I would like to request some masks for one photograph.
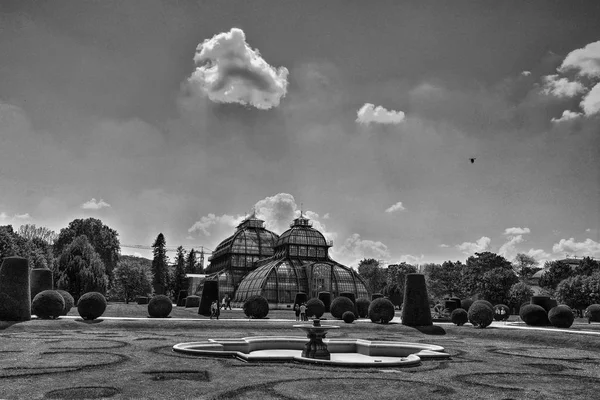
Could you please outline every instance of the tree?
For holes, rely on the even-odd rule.
[[[462,281],[466,291],[469,295],[473,295],[484,290],[484,282],[482,279],[487,271],[491,271],[495,269],[508,270],[512,271],[512,264],[503,257],[497,254],[490,252],[481,252],[469,257],[462,271]],[[492,278],[489,274],[488,278]],[[506,290],[507,292],[511,285]]]
[[[424,271],[429,295],[435,299],[441,299],[447,296],[467,297],[462,280],[462,269],[464,268],[464,264],[459,261],[454,262],[449,261],[445,261],[442,265],[433,263],[424,265]]]
[[[195,250],[192,248],[188,254],[185,261],[185,272],[188,274],[194,274],[196,273],[197,263],[196,257]]]
[[[9,225],[5,226],[0,226],[0,264],[3,258],[16,255],[17,253],[13,235],[12,226]]]
[[[42,226],[38,227],[34,224],[27,224],[19,226],[18,234],[22,237],[28,240],[39,239],[47,243],[48,244],[52,245],[58,236],[55,232],[47,228]]]
[[[114,278],[112,290],[116,297],[124,299],[126,303],[134,300],[138,296],[146,296],[152,292],[151,282],[152,278],[149,269],[141,262],[131,259],[121,259],[117,267],[114,271]]]
[[[363,278],[367,287],[368,293],[378,293],[382,291],[386,284],[386,273],[380,265],[379,261],[371,258],[372,259],[364,259],[359,262],[358,271],[359,275]]]
[[[478,291],[481,296],[493,304],[504,304],[508,302],[510,296],[509,293],[512,286],[519,281],[517,276],[512,269],[498,267],[484,273],[479,282],[478,287]]]
[[[399,264],[388,265],[386,279],[387,284],[382,293],[389,297],[393,304],[400,306],[403,302],[404,296],[406,275],[410,273],[416,273],[418,269],[414,266],[403,262]]]
[[[595,273],[600,272],[600,263],[590,257],[585,257],[580,261],[578,266],[575,269],[574,274],[581,275],[590,276]]]
[[[153,247],[152,276],[152,283],[154,290],[157,294],[164,294],[168,286],[169,279],[168,274],[168,266],[165,246],[167,245],[163,234],[159,233],[152,247]]]
[[[185,270],[186,264],[186,258],[184,250],[182,246],[177,247],[176,263],[172,281],[173,291],[174,296],[178,296],[179,292],[182,290],[187,290],[188,284]]]
[[[553,261],[549,262],[546,262],[544,267],[545,271],[539,281],[539,286],[545,288],[552,290],[556,288],[559,283],[573,274],[571,267],[566,263],[562,261]]]
[[[533,274],[541,269],[536,266],[540,263],[533,257],[523,253],[518,253],[513,262],[513,267],[518,276],[523,279],[530,279]]]
[[[57,287],[67,291],[74,297],[75,301],[82,295],[88,292],[96,292],[105,293],[108,283],[107,275],[106,275],[103,262],[90,243],[86,235],[82,235],[75,238],[62,252],[59,259]]]
[[[81,235],[85,235],[95,251],[100,257],[105,266],[108,277],[112,280],[112,272],[118,263],[120,250],[120,243],[118,237],[118,233],[114,230],[103,224],[101,220],[93,218],[77,219],[70,222],[68,227],[61,229],[54,246],[55,255],[61,254],[64,248],[68,246],[77,237]]]
[[[531,287],[527,284],[523,282],[518,282],[512,285],[508,293],[508,303],[509,307],[514,308],[518,311],[521,305],[526,302],[529,302],[531,297],[534,293]]]
[[[31,239],[22,236],[14,231],[11,225],[0,227],[0,260],[4,257],[12,255],[28,258],[31,269],[38,268],[47,268],[52,269],[53,263],[53,255],[51,249],[51,245],[38,237],[31,237]]]

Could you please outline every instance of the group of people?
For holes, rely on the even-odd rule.
[[[231,299],[229,295],[227,295],[223,298],[221,303],[220,304],[218,300],[214,300],[211,304],[211,313],[210,320],[211,318],[212,320],[214,316],[218,321],[220,315],[220,311],[222,307],[225,311],[228,307],[230,311],[231,309],[232,311],[231,303]]]
[[[295,304],[294,307],[296,317],[296,321],[308,321],[308,319],[306,313],[306,305],[305,303],[301,303],[299,304]]]

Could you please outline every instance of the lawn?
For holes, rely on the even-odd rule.
[[[147,306],[110,303],[103,317],[121,316],[141,319],[114,320],[106,318],[91,322],[81,320],[73,309],[67,318],[51,321],[37,319],[21,323],[0,323],[0,399],[68,398],[213,399],[390,399],[404,398],[441,399],[597,399],[597,389],[600,385],[600,337],[551,331],[516,330],[494,327],[478,330],[469,325],[458,327],[444,323],[447,334],[442,336],[427,335],[400,324],[379,325],[361,321],[351,324],[333,320],[341,329],[330,332],[329,338],[355,338],[420,342],[442,345],[452,356],[451,360],[425,361],[418,367],[361,369],[322,367],[289,362],[250,364],[231,358],[194,357],[171,352],[172,345],[180,342],[262,335],[303,336],[293,325],[297,322],[292,311],[271,311],[267,320],[247,320],[240,310],[223,311],[219,321],[197,315],[197,309],[174,308],[169,319],[146,319]],[[573,328],[598,331],[599,325],[577,320]]]

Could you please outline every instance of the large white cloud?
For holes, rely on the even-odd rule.
[[[280,234],[288,229],[289,225],[296,216],[296,212],[298,208],[293,195],[286,193],[279,193],[273,196],[270,196],[258,201],[255,205],[255,208],[257,216],[264,220],[266,228]]]
[[[544,86],[542,90],[543,94],[549,94],[553,95],[557,97],[572,97],[585,91],[586,90],[585,86],[581,83],[577,81],[570,81],[566,78],[559,78],[559,75],[549,75],[544,77],[543,78],[544,82]]]
[[[600,77],[600,40],[589,44],[580,49],[577,49],[569,53],[565,58],[559,70],[561,72],[565,72],[572,69],[577,70],[580,75],[591,77]]]
[[[259,109],[268,109],[278,106],[282,97],[286,95],[288,70],[284,67],[275,68],[269,65],[261,56],[258,50],[252,49],[246,42],[245,34],[241,29],[233,28],[228,32],[220,33],[206,40],[198,45],[194,59],[197,66],[189,79],[189,83],[207,95],[210,100],[221,103],[236,103],[253,106]]]
[[[207,236],[211,236],[211,232],[214,226],[221,226],[230,231],[229,235],[234,232],[231,228],[235,227],[241,222],[244,217],[240,215],[234,216],[226,214],[220,216],[210,213],[207,215],[202,217],[191,226],[187,231],[191,233],[195,232],[199,232]]]
[[[543,266],[545,262],[549,260],[551,255],[542,249],[536,249],[532,248],[528,250],[526,254],[534,258],[538,262],[540,266]]]
[[[509,237],[508,241],[501,245],[499,249],[498,254],[508,259],[512,259],[517,254],[516,245],[524,241],[523,235],[515,235]]]
[[[580,104],[580,105],[584,112],[586,116],[590,116],[596,114],[600,112],[600,83],[598,83],[589,91],[583,99]]]
[[[370,258],[387,261],[391,256],[388,247],[383,243],[379,241],[374,241],[366,239],[362,239],[358,233],[354,233],[349,237],[338,247],[332,252],[335,259],[350,266],[355,267],[361,259]]]
[[[475,253],[487,251],[490,247],[491,239],[484,236],[474,242],[463,242],[462,244],[456,245],[456,248],[462,252],[467,255],[472,255]]]
[[[104,208],[108,208],[112,206],[101,198],[98,202],[95,198],[92,198],[92,199],[88,201],[83,203],[81,206],[82,209],[91,210],[98,210]]]
[[[405,113],[401,111],[388,110],[381,106],[374,107],[376,105],[369,103],[365,103],[357,112],[357,117],[356,122],[367,125],[371,123],[388,124],[398,124],[404,121],[405,117]]]
[[[581,256],[589,256],[596,257],[600,256],[600,243],[596,242],[589,238],[582,242],[577,242],[573,237],[568,239],[562,239],[557,243],[554,244],[552,249],[554,253],[566,253]]]

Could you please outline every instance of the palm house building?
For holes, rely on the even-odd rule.
[[[234,306],[240,307],[250,296],[260,295],[266,298],[272,308],[286,309],[291,308],[298,292],[306,293],[308,298],[317,297],[319,292],[330,292],[332,300],[343,292],[352,292],[356,298],[369,297],[364,281],[354,270],[331,259],[328,252],[333,243],[327,241],[321,232],[313,228],[309,219],[302,215],[294,220],[287,231],[280,236],[264,228],[264,221],[256,218],[254,214],[239,224],[235,233],[218,245],[210,259],[210,264],[207,270],[207,279],[219,281],[219,299],[228,294],[232,297]]]

